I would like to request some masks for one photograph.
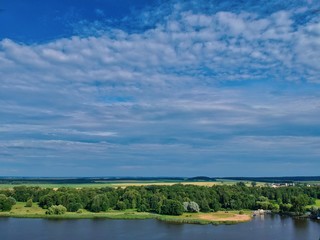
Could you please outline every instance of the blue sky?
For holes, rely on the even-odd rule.
[[[52,1],[28,0],[2,0],[0,7],[0,175],[7,176],[219,176],[266,176],[319,175],[320,163],[320,34],[320,1],[238,1],[223,1],[191,0],[187,1],[99,0],[90,1],[80,0]]]

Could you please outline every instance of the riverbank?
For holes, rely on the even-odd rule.
[[[120,211],[112,210],[105,212],[94,213],[89,211],[83,210],[77,213],[72,212],[68,212],[62,215],[49,215],[45,214],[46,210],[41,208],[36,204],[34,203],[32,207],[25,207],[25,203],[19,202],[13,206],[12,210],[8,212],[0,212],[0,217],[30,218],[38,218],[61,219],[93,219],[97,218],[110,219],[126,219],[130,220],[149,219],[155,219],[163,221],[178,223],[203,224],[232,224],[250,221],[251,219],[251,212],[245,210],[243,214],[239,214],[239,211],[231,211],[225,212],[221,211],[210,213],[185,213],[180,216],[175,216],[163,215],[145,212],[138,212],[134,210],[130,210]]]

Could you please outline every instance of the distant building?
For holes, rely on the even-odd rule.
[[[295,183],[273,183],[268,186],[275,188],[280,187],[282,187],[295,186]]]

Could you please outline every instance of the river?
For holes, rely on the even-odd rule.
[[[114,220],[92,219],[65,220],[15,218],[0,218],[0,240],[20,240],[24,239],[41,240],[103,240],[107,239],[114,240],[122,239],[145,240],[156,240],[160,239],[171,240],[186,240],[190,239],[195,240],[233,240],[237,239],[246,240],[256,239],[261,240],[319,240],[320,234],[320,222],[313,221],[309,219],[296,219],[289,217],[284,217],[277,215],[269,215],[265,216],[257,216],[250,222],[232,225],[203,225],[181,224],[175,224],[153,220]]]

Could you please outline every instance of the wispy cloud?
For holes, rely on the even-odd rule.
[[[10,39],[3,39],[0,43],[0,71],[1,75],[0,96],[0,162],[6,164],[6,168],[18,169],[19,174],[38,175],[48,166],[54,165],[53,175],[67,175],[71,171],[63,170],[63,166],[72,169],[74,175],[177,175],[182,168],[188,175],[250,175],[250,169],[238,173],[231,171],[230,167],[245,164],[258,167],[266,161],[272,166],[286,162],[292,162],[292,174],[301,174],[299,168],[307,158],[311,165],[306,174],[315,174],[314,169],[318,168],[320,127],[318,120],[320,116],[319,80],[320,38],[320,17],[316,14],[306,17],[317,6],[306,2],[293,5],[282,5],[276,2],[258,11],[255,4],[249,2],[247,7],[238,5],[230,9],[222,4],[206,6],[192,1],[185,3],[178,1],[140,12],[135,21],[141,28],[131,31],[123,27],[111,27],[103,20],[93,22],[81,21],[77,28],[87,29],[81,35],[53,40],[46,43],[30,44],[20,43]],[[25,165],[36,163],[40,166],[31,171]],[[262,169],[256,174],[265,175],[274,175]],[[12,174],[5,170],[0,170],[0,175]],[[101,18],[103,11],[96,8],[96,12]],[[165,167],[169,164],[173,167],[168,173]],[[153,24],[150,18],[160,20]]]

